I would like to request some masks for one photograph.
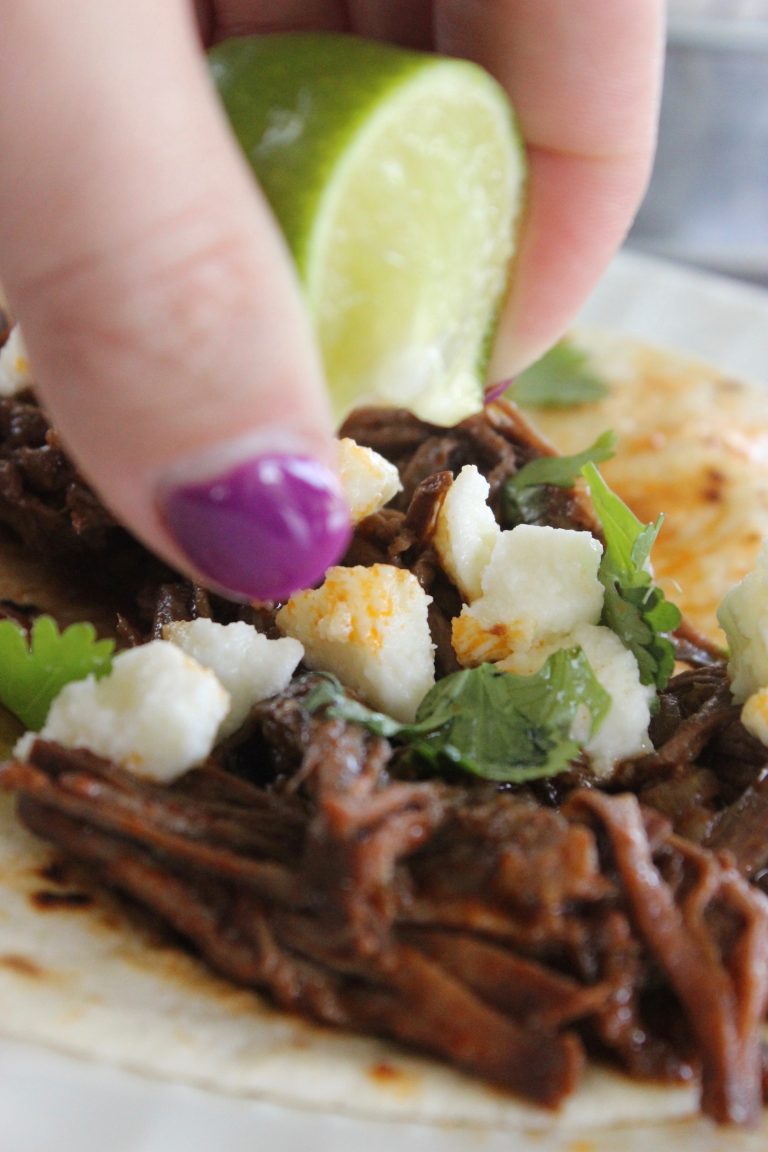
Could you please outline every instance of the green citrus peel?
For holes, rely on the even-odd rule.
[[[291,250],[307,298],[337,418],[362,400],[404,405],[431,422],[449,426],[481,408],[488,355],[508,278],[525,176],[524,152],[512,112],[503,89],[478,65],[346,36],[324,34],[284,34],[226,41],[210,51],[211,71],[238,141],[272,207]]]

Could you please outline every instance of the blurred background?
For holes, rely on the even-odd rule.
[[[768,287],[768,0],[670,0],[666,66],[658,153],[650,187],[629,237],[628,247],[701,267]]]

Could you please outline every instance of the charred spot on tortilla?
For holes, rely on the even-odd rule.
[[[419,1091],[420,1078],[391,1061],[382,1060],[373,1064],[369,1069],[368,1074],[378,1087],[383,1089],[387,1092],[406,1099]]]
[[[40,889],[31,894],[30,901],[39,911],[51,911],[78,910],[91,907],[94,901],[92,896],[84,892],[78,891],[64,891],[49,889]]]
[[[0,955],[0,966],[13,972],[25,978],[33,980],[39,980],[45,978],[46,974],[44,970],[34,961],[24,955],[11,953]]]
[[[687,669],[659,689],[649,744],[600,775],[591,754],[580,753],[553,775],[533,773],[524,784],[474,777],[444,734],[445,684],[472,685],[473,700],[493,699],[498,683],[458,663],[451,625],[468,604],[455,578],[462,557],[447,554],[440,520],[457,477],[474,468],[487,486],[496,531],[512,532],[505,495],[510,478],[554,450],[510,405],[498,402],[454,429],[435,428],[405,412],[368,409],[351,415],[342,432],[396,463],[403,488],[388,506],[360,521],[344,563],[351,569],[386,565],[412,576],[431,599],[428,610],[439,692],[432,714],[396,724],[353,696],[310,708],[323,673],[300,668],[287,689],[253,707],[244,727],[216,747],[211,759],[168,786],[142,779],[104,757],[39,738],[23,758],[0,767],[0,782],[18,795],[23,824],[57,851],[68,867],[38,863],[36,884],[24,893],[25,907],[48,925],[65,918],[49,914],[85,897],[67,926],[94,926],[113,897],[92,899],[82,874],[138,907],[124,970],[143,981],[153,966],[182,1013],[167,1029],[195,1037],[199,1010],[228,1021],[230,1010],[249,1022],[277,1028],[282,1053],[318,1052],[340,1031],[366,1035],[372,1048],[355,1048],[355,1074],[382,1086],[391,1107],[416,1108],[440,1072],[426,1060],[413,1080],[381,1036],[464,1070],[453,1097],[470,1099],[480,1079],[492,1086],[478,1108],[506,1107],[510,1091],[546,1108],[566,1107],[595,1052],[644,1085],[701,1083],[701,1108],[719,1121],[751,1122],[761,1108],[761,1028],[766,999],[767,904],[756,883],[768,869],[768,806],[763,778],[768,752],[740,723],[719,648],[683,624],[671,639]],[[101,604],[119,602],[121,644],[143,644],[175,620],[246,620],[279,635],[278,606],[232,607],[160,566],[130,540],[112,548],[113,530],[83,490],[67,505],[67,486],[83,484],[66,463],[55,472],[67,482],[43,492],[0,419],[0,455],[17,479],[24,518],[0,484],[0,520],[24,534],[23,555],[56,539],[67,557],[86,549],[89,565],[111,570],[116,587],[100,589]],[[544,483],[526,508],[537,528],[603,536],[582,484]],[[197,1078],[224,1088],[259,1083],[260,1058],[246,1068],[230,1056]],[[111,934],[131,920],[130,903],[86,938],[119,965]],[[19,419],[49,451],[44,468],[61,447],[28,410]],[[499,641],[511,633],[492,613],[476,628]],[[159,1061],[142,1052],[148,1070],[188,1069],[183,1056]],[[295,1013],[338,1031],[313,1033],[299,1031]],[[276,1011],[263,1016],[247,990],[265,993]],[[179,940],[223,980],[207,974],[172,943]],[[587,597],[603,594],[594,573],[583,577]],[[521,673],[527,693],[538,699],[542,683]],[[516,732],[515,704],[504,699],[509,731]],[[484,744],[471,763],[497,763]],[[535,732],[552,734],[533,709]],[[53,509],[56,535],[45,536]],[[74,1050],[89,1046],[70,1034]],[[642,633],[642,610],[631,626]]]

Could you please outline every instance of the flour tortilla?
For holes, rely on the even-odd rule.
[[[662,511],[666,518],[653,552],[654,572],[666,595],[680,606],[687,619],[711,639],[725,643],[715,615],[722,594],[751,570],[763,540],[768,536],[768,389],[727,377],[705,364],[596,329],[583,329],[573,334],[574,343],[587,352],[590,365],[610,384],[609,394],[599,402],[572,408],[532,410],[529,414],[535,424],[563,454],[581,450],[609,427],[619,436],[616,457],[600,466],[603,476],[643,522],[653,522]]]
[[[673,1088],[641,1083],[599,1068],[591,1068],[579,1090],[556,1115],[531,1106],[433,1060],[416,1056],[389,1042],[329,1030],[274,1010],[257,995],[225,983],[159,931],[154,922],[91,884],[85,871],[71,864],[61,868],[56,854],[16,822],[12,798],[0,795],[0,1035],[164,1079],[290,1106],[371,1118],[427,1122],[438,1127],[462,1125],[517,1133],[515,1148],[532,1147],[549,1132],[574,1135],[652,1124],[654,1139],[668,1133],[672,1142],[711,1136],[711,1125],[697,1117],[697,1086]],[[541,422],[565,448],[585,446],[595,430],[613,425],[637,460],[640,473],[653,481],[663,469],[653,444],[664,450],[669,421],[658,439],[638,421],[669,413],[668,404],[651,402],[651,389],[665,389],[682,411],[687,407],[701,445],[699,466],[727,469],[729,446],[745,434],[747,408],[762,399],[706,370],[619,340],[583,335],[598,364],[616,389],[592,414],[580,410]],[[690,514],[699,518],[707,563],[719,547],[736,547],[737,557],[720,556],[708,578],[711,594],[719,596],[736,572],[747,568],[756,549],[744,526],[747,513],[756,534],[768,517],[763,497],[751,496],[735,462],[729,476],[748,506],[736,511],[736,498],[718,511],[716,549],[707,544],[708,508],[693,500]],[[94,617],[95,610],[4,542],[0,549],[0,595],[34,603],[66,620]],[[735,402],[728,410],[710,408],[710,433],[704,432],[704,399],[720,395]],[[768,1122],[747,1140],[768,1138]],[[728,1134],[728,1147],[741,1147],[742,1137]],[[683,517],[685,503],[676,498],[673,513]],[[639,511],[644,519],[655,515],[646,502]],[[761,476],[753,487],[762,494],[766,480]],[[631,462],[623,474],[628,484],[633,474]],[[674,465],[671,449],[662,458]]]

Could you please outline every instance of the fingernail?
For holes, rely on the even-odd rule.
[[[318,583],[328,567],[342,556],[351,535],[349,511],[335,475],[312,457],[275,452],[256,455],[229,467],[217,476],[200,481],[170,483],[161,488],[159,501],[162,517],[175,540],[202,579],[226,594],[241,599],[284,600],[294,592]]]

